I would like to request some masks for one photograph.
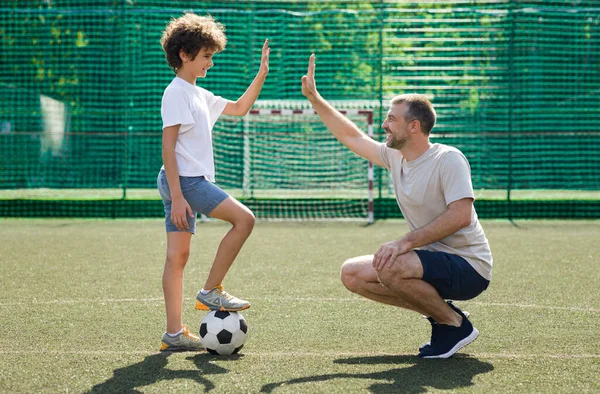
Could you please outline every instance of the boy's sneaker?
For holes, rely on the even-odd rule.
[[[477,329],[473,327],[471,323],[461,310],[460,314],[463,320],[461,326],[457,327],[441,324],[437,324],[436,335],[431,345],[427,346],[420,351],[418,356],[424,358],[449,358],[462,348],[471,343],[477,338],[479,333]]]
[[[223,286],[219,285],[206,294],[203,294],[199,291],[196,298],[196,305],[194,309],[208,311],[212,310],[225,311],[241,311],[249,308],[250,304],[248,301],[242,300],[229,294],[223,290]]]
[[[424,344],[419,347],[419,351],[421,351],[434,342],[434,337],[436,336],[437,328],[437,323],[433,318],[425,316],[422,317],[426,319],[430,322],[430,323],[432,327],[431,334],[431,341]],[[458,313],[461,314],[461,313],[468,318],[470,316],[469,312],[460,310],[451,300],[447,300],[446,302],[448,303],[450,307]]]
[[[199,337],[189,332],[188,326],[184,326],[181,333],[174,337],[169,336],[167,333],[164,333],[162,337],[162,342],[161,346],[160,351],[196,351],[203,350],[204,348]]]

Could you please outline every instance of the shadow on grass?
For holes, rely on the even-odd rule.
[[[165,352],[151,355],[144,358],[144,360],[138,363],[114,370],[111,378],[91,388],[87,393],[139,393],[138,388],[150,385],[160,381],[182,379],[189,379],[203,386],[205,391],[209,391],[215,389],[214,383],[207,379],[206,375],[226,374],[228,370],[210,362],[216,358],[208,353],[198,353],[185,359],[193,361],[198,370],[171,370],[166,368],[168,362],[168,358],[172,353]],[[242,357],[239,355],[227,357],[227,359],[236,359]]]
[[[278,387],[286,385],[314,382],[320,382],[338,379],[358,379],[379,380],[383,382],[373,384],[367,389],[373,393],[420,393],[428,391],[430,388],[442,390],[453,390],[473,386],[473,379],[476,375],[489,372],[494,369],[493,365],[465,355],[457,355],[449,359],[422,359],[415,356],[397,355],[388,356],[359,357],[333,360],[335,364],[363,365],[388,364],[392,365],[405,364],[406,366],[379,372],[363,373],[340,373],[310,376],[288,380],[283,382],[266,384],[262,387],[261,392],[270,393]]]

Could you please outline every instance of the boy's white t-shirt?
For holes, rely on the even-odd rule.
[[[390,148],[383,143],[378,146],[377,153],[391,173],[398,204],[411,231],[424,227],[446,211],[450,203],[465,198],[475,199],[471,181],[470,167],[466,158],[458,149],[442,144],[434,143],[428,150],[415,160],[407,162],[399,150]],[[419,248],[425,250],[445,252],[463,257],[484,279],[491,280],[493,260],[489,243],[480,224],[475,208],[473,208],[470,225],[439,241]]]
[[[212,128],[223,111],[228,101],[220,96],[216,96],[209,91],[198,86],[193,85],[176,76],[165,89],[162,99],[161,112],[163,124],[163,128],[180,124],[179,132],[175,149],[177,163],[180,176],[204,176],[211,182],[215,181],[214,157],[212,143]]]

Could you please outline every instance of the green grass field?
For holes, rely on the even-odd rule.
[[[160,337],[165,328],[161,284],[165,242],[162,220],[43,220],[3,219],[0,228],[0,319],[2,334],[0,341],[0,392],[116,392],[343,393],[384,393],[440,391],[457,392],[600,392],[600,245],[600,221],[521,221],[515,226],[507,221],[483,221],[495,258],[494,278],[489,290],[473,301],[457,303],[470,312],[481,337],[449,360],[423,360],[416,358],[417,347],[429,338],[429,325],[420,315],[367,301],[349,293],[338,279],[339,266],[348,257],[375,252],[381,243],[398,237],[408,229],[403,221],[380,222],[367,228],[358,222],[259,222],[224,284],[230,292],[253,302],[252,308],[243,313],[251,330],[249,339],[240,356],[216,357],[203,353],[159,354]],[[195,332],[204,313],[193,310],[193,298],[204,279],[218,242],[229,226],[212,221],[199,225],[185,279],[184,319]]]

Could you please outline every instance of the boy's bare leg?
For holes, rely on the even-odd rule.
[[[232,197],[228,197],[211,212],[209,216],[232,223],[232,227],[222,239],[219,246],[212,266],[203,289],[209,290],[221,284],[224,278],[245,242],[253,230],[255,219],[254,215],[248,208]]]
[[[167,232],[167,255],[163,273],[162,281],[167,317],[167,333],[177,333],[183,326],[182,313],[183,275],[185,266],[189,258],[190,242],[192,234],[188,232]]]

